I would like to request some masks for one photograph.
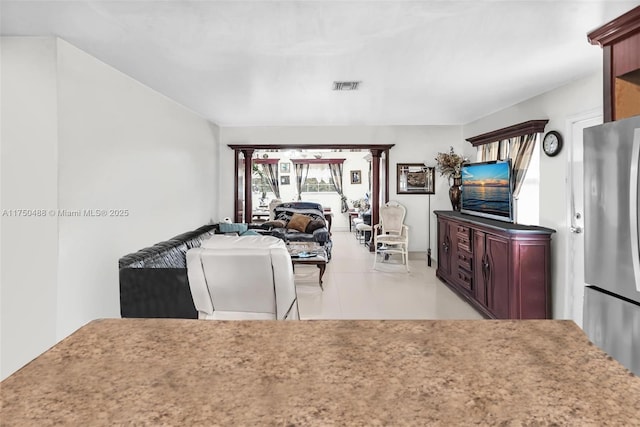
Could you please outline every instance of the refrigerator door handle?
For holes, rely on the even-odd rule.
[[[629,202],[630,234],[631,234],[631,253],[634,275],[636,289],[640,292],[640,258],[638,226],[638,183],[639,173],[640,151],[640,128],[636,128],[634,132],[632,151],[630,176],[631,175]]]

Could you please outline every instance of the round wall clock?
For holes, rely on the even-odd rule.
[[[542,146],[544,153],[548,156],[554,156],[558,154],[561,150],[563,141],[562,137],[560,133],[556,131],[550,131],[545,135],[543,139]]]

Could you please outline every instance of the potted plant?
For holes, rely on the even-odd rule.
[[[361,199],[353,200],[351,201],[353,206],[353,208],[358,209],[359,212],[363,212],[369,209],[368,201],[364,198],[359,198]]]
[[[453,147],[450,147],[449,152],[441,152],[437,153],[436,162],[436,169],[440,172],[441,176],[445,176],[449,179],[450,187],[449,194],[453,209],[459,212],[460,208],[460,203],[461,191],[460,187],[461,183],[461,167],[468,159],[460,155],[455,153]],[[451,184],[451,180],[453,180],[453,184]]]

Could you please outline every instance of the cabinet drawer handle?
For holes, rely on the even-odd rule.
[[[485,256],[482,262],[482,272],[485,283],[488,283],[490,280],[491,269],[488,256],[485,253]]]

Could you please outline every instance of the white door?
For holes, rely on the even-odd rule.
[[[583,193],[583,129],[604,123],[600,112],[592,112],[573,119],[569,121],[568,162],[568,179],[569,193],[567,210],[569,217],[567,221],[570,228],[568,240],[568,267],[567,294],[565,311],[572,320],[581,327],[583,323],[583,307],[585,282],[584,277],[584,237],[583,230],[584,226]]]

